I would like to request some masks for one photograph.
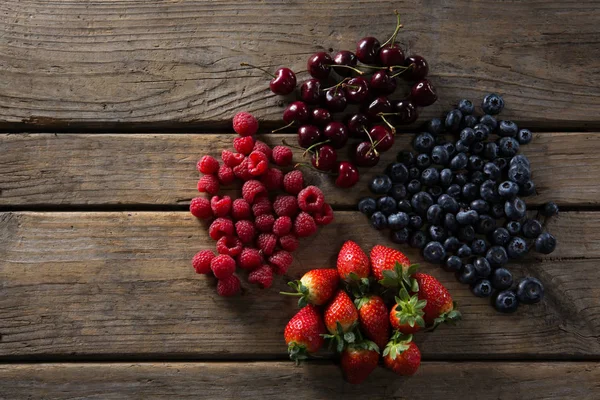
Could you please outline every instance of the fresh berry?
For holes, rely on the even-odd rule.
[[[263,258],[261,255],[259,250],[254,248],[248,247],[244,247],[237,258],[237,266],[242,269],[250,271],[254,270],[260,267],[263,263]]]
[[[292,255],[288,252],[284,250],[280,250],[271,255],[268,260],[270,264],[273,268],[275,273],[279,275],[285,274],[292,263],[293,259]]]
[[[479,279],[474,285],[471,290],[472,290],[473,294],[478,297],[483,297],[483,298],[491,296],[493,292],[493,289],[491,284],[489,280],[485,279]]]
[[[451,296],[447,289],[433,276],[422,273],[417,273],[413,275],[418,284],[418,299],[428,301],[423,309],[424,315],[423,317],[427,325],[436,325],[442,322],[452,322],[460,319],[461,315],[456,309]]]
[[[517,288],[517,296],[519,301],[524,304],[533,304],[539,302],[543,298],[544,294],[544,288],[542,284],[538,279],[530,277],[525,277],[519,281]]]
[[[259,176],[264,174],[267,172],[269,163],[266,155],[262,152],[258,151],[252,151],[248,157],[248,165],[249,173],[254,176]]]
[[[322,191],[318,187],[314,186],[307,186],[298,193],[297,201],[299,206],[301,210],[311,213],[318,212],[323,208],[324,202],[324,197]]]
[[[446,252],[443,246],[440,242],[434,241],[430,241],[425,247],[423,251],[423,255],[426,260],[432,263],[440,263],[446,256]]]
[[[404,66],[409,67],[406,73],[404,73],[400,76],[404,78],[404,79],[412,81],[416,81],[425,78],[427,75],[429,70],[427,61],[421,56],[417,55],[413,55],[405,58]]]
[[[517,134],[517,140],[519,144],[524,145],[530,143],[533,138],[533,136],[530,130],[526,129],[520,129],[518,133]]]
[[[474,284],[477,279],[477,277],[475,269],[473,265],[474,264],[466,264],[462,266],[462,268],[456,274],[456,276],[458,281],[464,284]]]
[[[253,137],[249,136],[245,136],[247,137],[238,137],[233,140],[233,146],[234,148],[237,152],[246,156],[250,154],[252,151],[254,147],[254,141]]]
[[[505,313],[510,313],[515,312],[519,305],[519,301],[516,295],[513,291],[507,290],[498,293],[494,299],[494,306],[497,311]]]
[[[242,189],[242,196],[249,204],[253,204],[256,197],[260,194],[266,194],[267,192],[266,187],[260,181],[254,180],[249,180],[243,184]]]
[[[275,219],[273,215],[268,213],[260,215],[255,219],[255,225],[257,230],[263,233],[268,233],[272,232]]]
[[[225,186],[231,184],[235,180],[235,176],[232,168],[224,164],[219,167],[217,174],[217,176],[220,183],[220,184]]]
[[[497,268],[492,272],[491,281],[492,287],[497,290],[504,290],[508,289],[512,286],[513,282],[513,277],[509,270],[505,268]]]
[[[509,242],[506,248],[508,256],[511,258],[516,259],[522,258],[528,251],[528,246],[525,240],[520,237],[514,236]]]
[[[212,196],[210,203],[213,214],[217,217],[225,217],[230,213],[232,204],[231,198],[228,196],[218,197],[220,196]]]
[[[256,140],[253,150],[262,153],[267,156],[268,160],[272,159],[272,151],[271,147],[267,144],[259,140]]]
[[[355,301],[358,310],[359,316],[360,327],[365,336],[374,342],[379,348],[383,349],[389,340],[390,332],[390,325],[388,315],[388,310],[382,298],[376,295],[371,295],[369,296],[360,298]]]
[[[549,217],[553,216],[558,215],[559,209],[557,204],[551,201],[545,204],[542,210],[542,215]]]
[[[327,225],[333,222],[334,218],[333,211],[332,207],[328,204],[324,202],[323,206],[320,211],[317,212],[313,214],[313,217],[317,225]]]
[[[283,173],[280,169],[276,168],[268,168],[266,172],[260,177],[260,180],[264,185],[268,191],[277,191],[283,189]]]
[[[297,131],[298,145],[303,148],[309,148],[313,145],[321,141],[322,137],[322,133],[320,129],[314,125],[306,124],[300,126]]]
[[[384,271],[388,271],[397,273],[397,264],[401,267],[403,271],[407,271],[410,266],[410,262],[407,256],[398,250],[380,245],[376,245],[372,249],[370,254],[371,266],[374,275],[377,280],[383,280],[385,277]],[[403,277],[397,277],[400,279]]]
[[[317,352],[323,345],[325,340],[322,335],[326,333],[322,316],[316,307],[312,305],[308,305],[300,310],[288,323],[284,331],[284,337],[285,341],[288,346],[288,352],[291,359],[297,362],[301,360],[306,359],[309,354]]]
[[[339,290],[331,302],[326,306],[324,313],[325,326],[332,335],[341,334],[351,331],[355,327],[358,322],[358,312],[354,304],[345,291]],[[338,331],[338,326],[341,331],[341,332]]]
[[[537,252],[544,254],[548,254],[552,253],[555,249],[556,245],[556,238],[552,234],[548,233],[542,233],[536,238],[535,243],[535,248]]]
[[[218,172],[219,166],[219,162],[213,157],[209,155],[205,155],[198,161],[197,166],[198,171],[204,174],[214,174]]]
[[[427,302],[424,300],[419,300],[417,295],[410,296],[405,288],[402,288],[399,293],[399,297],[396,297],[396,303],[390,311],[389,318],[392,328],[404,334],[412,334],[418,332],[420,329],[425,327],[424,314],[423,310]]]
[[[236,233],[240,241],[245,244],[253,242],[256,233],[254,225],[251,221],[247,220],[240,220],[235,223],[235,227]]]
[[[538,221],[534,219],[527,219],[522,225],[522,232],[526,239],[527,238],[535,238],[541,234],[543,229],[541,223]]]
[[[293,195],[297,195],[304,187],[304,180],[302,172],[298,170],[293,170],[295,171],[288,172],[284,177],[283,185],[286,192]]]
[[[292,228],[292,220],[290,217],[286,216],[282,216],[282,217],[277,218],[274,222],[272,230],[275,235],[279,237],[282,236],[286,235],[291,232]]]
[[[247,112],[239,112],[234,116],[233,121],[233,130],[241,136],[251,136],[256,134],[258,130],[258,120],[251,114]]]
[[[327,145],[322,145],[312,154],[311,158],[311,162],[314,167],[319,170],[324,171],[329,171],[335,168],[337,161],[337,153],[335,149],[331,146]]]
[[[256,242],[257,247],[266,255],[272,255],[275,249],[277,242],[277,238],[274,234],[268,233],[262,233],[258,235]]]
[[[376,200],[370,197],[366,197],[366,198],[361,199],[358,204],[358,208],[360,212],[368,216],[369,218],[376,210],[377,212],[377,204]]]
[[[415,374],[420,367],[421,359],[421,354],[418,348],[414,342],[412,342],[412,335],[404,336],[398,333],[392,337],[392,339],[387,345],[382,353],[383,357],[384,365],[398,375],[403,376],[410,376]]]
[[[489,94],[483,99],[482,106],[482,110],[487,114],[494,115],[499,114],[502,110],[504,106],[504,102],[501,96],[494,94]]]
[[[321,80],[328,78],[331,70],[331,65],[334,64],[333,60],[329,54],[325,52],[317,52],[310,57],[307,62],[307,70],[312,77]]]
[[[358,244],[352,241],[348,240],[343,245],[338,254],[336,267],[340,278],[345,281],[359,280],[368,277],[370,273],[370,262],[366,253],[362,250]]]
[[[279,244],[281,248],[289,252],[294,252],[298,247],[299,243],[298,239],[295,235],[291,234],[287,235],[286,235],[279,238]]]
[[[213,214],[210,202],[208,199],[198,197],[192,199],[190,203],[190,213],[197,218],[204,219],[208,218],[213,216]]]
[[[415,84],[411,89],[410,96],[411,99],[416,106],[422,107],[426,107],[436,102],[438,97],[436,89],[430,81],[426,79],[423,79]]]
[[[215,258],[215,254],[210,250],[202,250],[195,255],[192,260],[192,265],[195,270],[197,274],[207,274],[211,273],[211,269],[210,264],[213,258]]]
[[[323,135],[325,139],[329,141],[330,145],[335,149],[339,149],[343,147],[346,143],[348,139],[348,130],[346,126],[341,122],[333,121],[327,124],[323,130]]]
[[[225,165],[229,167],[233,168],[239,165],[244,159],[244,154],[234,153],[228,150],[223,150],[221,156],[222,159]]]
[[[237,295],[241,289],[241,285],[240,281],[238,277],[234,275],[230,275],[218,280],[217,287],[217,292],[219,296],[229,297]]]
[[[445,264],[443,265],[444,269],[450,272],[456,272],[460,270],[462,266],[462,262],[461,258],[455,255],[449,256],[446,260]]]
[[[358,182],[359,178],[359,173],[356,167],[351,163],[347,161],[344,161],[339,163],[337,168],[338,176],[335,181],[335,186],[342,188],[348,188],[354,186]]]
[[[263,265],[255,269],[249,273],[248,278],[248,282],[252,284],[256,284],[264,289],[271,287],[273,279],[273,270],[271,266],[267,265]]]
[[[233,235],[234,231],[234,225],[232,221],[228,219],[224,218],[216,218],[211,224],[209,228],[209,236],[215,241],[219,239],[223,236],[229,236]]]
[[[231,216],[236,220],[247,219],[251,217],[251,208],[249,204],[246,200],[242,199],[235,199],[232,204]]]
[[[234,260],[231,256],[222,254],[218,255],[211,260],[211,269],[215,277],[220,280],[226,278],[230,276],[234,273],[236,268],[236,264]]]
[[[273,207],[275,212],[278,216],[284,216],[293,217],[297,214],[298,208],[298,203],[296,197],[288,195],[278,195],[273,203]]]
[[[248,167],[248,159],[244,158],[240,164],[234,167],[233,168],[234,175],[239,179],[245,182],[250,180],[254,178],[253,177],[250,173]]]
[[[305,237],[313,235],[317,229],[316,223],[311,215],[305,212],[300,212],[296,217],[294,221],[294,233],[299,237]]]
[[[370,218],[371,224],[376,230],[382,230],[387,228],[388,227],[388,223],[386,215],[382,212],[380,211],[376,211],[376,212],[372,214]]]
[[[367,378],[377,367],[379,359],[379,351],[378,347],[375,343],[368,341],[361,341],[361,342],[351,344],[343,350],[340,361],[341,367],[346,381],[352,384],[359,384],[365,381]]]
[[[321,81],[317,79],[308,79],[301,84],[300,91],[300,97],[303,102],[307,104],[314,105],[318,104],[321,98],[322,88]]]
[[[491,275],[492,270],[491,266],[488,260],[484,257],[477,257],[473,262],[476,274],[479,278],[487,278]]]
[[[292,162],[293,154],[290,148],[285,146],[275,146],[273,149],[272,156],[274,163],[279,166],[288,166]]]
[[[233,236],[223,236],[217,241],[216,248],[217,252],[220,254],[228,255],[232,257],[239,255],[242,250],[242,242],[237,237]]]
[[[387,175],[377,175],[372,179],[370,183],[369,188],[374,194],[387,194],[391,190],[392,186],[392,182],[391,178]]]
[[[256,198],[252,207],[252,211],[255,217],[258,217],[262,215],[272,213],[273,209],[272,204],[267,195],[261,195]]]
[[[218,178],[214,175],[204,175],[199,179],[198,183],[197,188],[199,192],[205,192],[211,195],[216,195],[219,191],[220,186]]]
[[[339,282],[339,277],[336,269],[315,269],[307,272],[297,281],[292,281],[287,284],[295,291],[293,292],[282,292],[281,294],[296,296],[300,296],[298,303],[299,307],[303,307],[308,304],[319,305],[324,305],[331,299],[337,290]]]

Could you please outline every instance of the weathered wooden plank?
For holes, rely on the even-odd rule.
[[[0,213],[0,359],[63,359],[67,357],[150,357],[157,356],[207,358],[263,358],[286,357],[282,334],[286,322],[295,312],[295,299],[283,298],[277,292],[286,287],[283,279],[277,279],[273,289],[261,291],[253,287],[240,298],[228,299],[216,296],[214,279],[195,275],[189,260],[197,250],[214,247],[201,224],[186,212],[138,213],[23,213]],[[418,336],[425,358],[587,358],[600,356],[600,312],[597,259],[600,255],[600,214],[567,212],[548,226],[560,242],[552,259],[541,262],[532,258],[511,267],[517,277],[533,273],[545,282],[548,295],[540,305],[520,308],[515,315],[501,315],[495,312],[487,300],[476,298],[450,274],[426,263],[424,269],[440,278],[448,287],[464,312],[464,320],[456,327],[446,327]],[[337,251],[345,239],[357,240],[366,250],[377,243],[390,243],[384,235],[371,229],[365,219],[356,212],[338,212],[336,223],[323,228],[318,235],[303,241],[288,276],[296,278],[308,269],[334,266]],[[413,262],[423,262],[415,251],[404,248]]]
[[[55,399],[90,398],[115,399],[215,399],[230,399],[249,398],[278,399],[291,396],[298,399],[329,399],[341,396],[345,399],[381,398],[392,399],[437,399],[460,400],[467,398],[498,400],[521,398],[540,400],[573,398],[596,400],[600,395],[600,365],[590,362],[579,363],[565,362],[546,363],[506,362],[467,362],[463,363],[425,362],[415,377],[401,378],[379,367],[362,385],[351,385],[343,382],[340,369],[336,365],[321,363],[305,363],[299,368],[288,362],[214,363],[193,363],[43,364],[35,365],[21,364],[0,366],[0,397],[17,400],[34,398]]]
[[[394,26],[393,9],[399,8],[405,27],[399,39],[411,52],[423,54],[431,64],[432,78],[439,90],[441,100],[422,114],[426,117],[437,115],[464,96],[479,99],[489,91],[502,92],[508,103],[506,117],[545,127],[564,126],[586,128],[600,126],[599,64],[596,56],[600,32],[597,22],[600,14],[597,1],[455,1],[447,4],[381,1],[310,1],[281,4],[231,1],[148,2],[135,0],[115,2],[110,0],[45,2],[29,0],[7,0],[0,5],[0,22],[3,32],[0,44],[0,73],[3,77],[0,98],[0,120],[17,127],[116,129],[125,126],[176,128],[184,126],[223,126],[236,110],[247,109],[269,120],[280,120],[279,98],[269,93],[266,75],[241,68],[238,64],[243,61],[274,68],[284,65],[303,72],[308,56],[318,50],[354,49],[356,41],[367,34],[377,36],[383,40],[391,34]],[[300,73],[299,79],[305,79],[307,73]]]
[[[209,153],[218,157],[223,148],[231,148],[232,135],[177,135],[157,134],[123,135],[88,135],[18,134],[20,135],[0,135],[0,206],[43,206],[102,205],[164,205],[187,204],[191,198],[197,195],[196,186],[197,176],[195,163],[202,154]],[[600,174],[600,133],[539,133],[531,144],[523,147],[523,153],[529,156],[539,194],[526,200],[534,206],[552,200],[566,206],[599,205],[597,178]],[[378,166],[370,169],[361,169],[362,181],[351,190],[342,190],[335,187],[332,177],[305,169],[309,181],[323,188],[330,203],[340,206],[354,206],[359,199],[368,194],[368,181],[373,175],[382,171],[385,165],[393,161],[398,150],[409,148],[413,134],[400,134],[394,147],[384,154]],[[272,145],[281,144],[283,138],[294,145],[296,138],[291,135],[269,135],[261,137]],[[296,162],[303,161],[299,150],[294,152]],[[234,188],[229,192],[234,194],[239,190]]]

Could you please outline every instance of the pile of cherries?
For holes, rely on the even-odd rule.
[[[311,164],[318,170],[336,175],[336,185],[345,189],[354,186],[359,178],[358,167],[374,167],[379,161],[380,153],[389,150],[394,143],[395,125],[409,124],[417,120],[419,107],[429,106],[437,100],[436,89],[426,77],[429,71],[427,60],[417,54],[405,57],[405,53],[396,41],[396,37],[402,26],[396,11],[397,21],[396,29],[390,38],[382,44],[375,37],[366,37],[358,41],[356,51],[341,50],[333,56],[326,52],[317,52],[308,59],[307,69],[312,78],[303,82],[297,91],[297,100],[290,103],[283,112],[284,126],[276,131],[288,128],[293,126],[297,128],[298,145],[311,155]],[[271,92],[280,95],[288,95],[296,90],[296,74],[288,68],[279,68],[270,83]],[[390,97],[400,85],[397,78],[402,78],[412,85],[408,94],[395,100]],[[350,161],[338,161],[338,151],[346,146],[349,138],[359,139],[350,146]],[[243,63],[248,66],[268,72],[262,68]]]

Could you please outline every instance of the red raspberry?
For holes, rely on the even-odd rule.
[[[312,216],[305,212],[299,213],[294,222],[294,233],[299,237],[305,237],[313,235],[316,232],[317,228],[316,224]]]
[[[243,181],[247,181],[252,179],[253,177],[250,173],[248,169],[248,160],[249,159],[245,158],[244,159],[238,166],[234,167],[233,168],[234,175],[239,179]]]
[[[231,184],[235,180],[235,176],[232,168],[224,164],[220,166],[220,167],[217,174],[219,180],[221,184],[225,186]]]
[[[211,269],[214,275],[218,279],[222,279],[226,278],[230,276],[234,273],[236,268],[236,264],[234,260],[231,256],[222,254],[217,256],[211,260]]]
[[[198,171],[204,174],[214,174],[218,172],[219,166],[219,162],[213,157],[209,155],[205,155],[198,161],[197,166]]]
[[[240,281],[238,277],[234,275],[230,275],[230,276],[224,279],[220,279],[217,284],[217,291],[218,295],[226,297],[230,297],[235,295],[239,293],[241,289],[241,285]]]
[[[214,195],[218,193],[220,185],[218,180],[215,175],[205,175],[200,178],[197,188],[199,192],[205,192]]]
[[[276,168],[268,168],[265,174],[261,175],[260,181],[264,184],[268,191],[275,191],[279,190],[283,188],[283,172]]]
[[[278,195],[274,201],[273,205],[275,212],[279,216],[284,216],[295,217],[297,213],[298,209],[297,200],[294,196],[286,195]]]
[[[290,217],[288,216],[280,216],[274,223],[273,228],[273,232],[276,236],[280,237],[286,235],[291,232],[292,226],[292,221]]]
[[[208,199],[198,197],[192,199],[190,203],[190,210],[191,214],[197,218],[205,219],[213,216],[211,205]]]
[[[213,196],[210,202],[211,208],[213,212],[216,217],[223,217],[227,216],[230,212],[232,203],[230,196],[223,196],[222,198],[218,196]]]
[[[256,233],[254,225],[251,221],[247,220],[243,220],[236,222],[235,227],[237,235],[243,244],[251,243],[254,239]]]
[[[233,235],[234,230],[234,226],[232,221],[228,219],[224,218],[216,218],[211,224],[209,228],[209,235],[213,240],[217,240],[224,236],[228,236]]]
[[[222,159],[225,165],[229,166],[229,167],[233,168],[238,165],[243,161],[245,155],[237,153],[234,153],[228,150],[223,150],[221,156]]]
[[[257,180],[249,180],[243,184],[242,189],[242,196],[249,204],[253,204],[258,194],[264,193],[268,193],[265,187],[262,183]]]
[[[275,220],[274,216],[270,214],[264,214],[257,217],[256,216],[255,224],[256,228],[261,232],[265,233],[269,233],[272,232],[273,225]]]
[[[233,130],[241,136],[251,136],[255,134],[258,130],[258,120],[251,114],[247,112],[238,112],[233,118]]]
[[[215,254],[210,250],[202,250],[195,255],[192,260],[192,265],[195,270],[197,274],[207,274],[211,273],[211,262],[214,257],[215,259]]]
[[[231,257],[235,257],[239,255],[242,250],[243,246],[241,240],[234,236],[222,236],[217,242],[216,248],[218,253],[231,256]]]
[[[270,257],[268,261],[273,267],[275,274],[281,275],[285,274],[293,261],[293,257],[290,253],[286,251],[280,250],[275,253]]]
[[[257,284],[263,289],[271,287],[273,279],[273,270],[271,266],[267,265],[262,265],[261,267],[254,270],[248,276],[248,282],[252,284]]]
[[[272,151],[272,157],[275,164],[279,166],[285,166],[289,165],[292,161],[293,155],[291,149],[285,146],[275,146]]]
[[[237,265],[242,269],[251,271],[256,269],[256,268],[260,267],[263,262],[263,258],[258,249],[247,247],[245,247],[241,252],[237,259]]]
[[[267,172],[268,167],[269,163],[267,156],[263,153],[259,151],[252,151],[248,157],[248,167],[250,174],[254,176],[258,176],[262,175]]]
[[[279,244],[281,248],[289,252],[294,252],[298,247],[299,243],[298,239],[295,235],[291,234],[287,235],[286,235],[279,238]]]
[[[258,248],[266,255],[270,255],[274,252],[277,242],[277,238],[274,234],[268,233],[263,233],[258,236],[256,243]]]
[[[330,224],[333,220],[334,218],[333,211],[330,205],[326,203],[324,203],[323,208],[318,212],[314,214],[314,219],[317,225],[326,225]]]
[[[322,209],[325,200],[322,191],[318,187],[314,186],[307,186],[306,188],[302,189],[298,195],[298,204],[300,208],[304,211],[311,213],[318,212]]]
[[[272,150],[270,146],[263,142],[259,140],[256,140],[253,150],[256,151],[264,153],[267,157],[269,159],[273,158],[272,157]]]
[[[293,195],[297,195],[304,187],[304,180],[302,172],[298,170],[293,170],[295,171],[288,172],[284,177],[283,185],[286,192]]]
[[[232,217],[236,220],[249,219],[251,216],[251,209],[249,203],[242,199],[235,199],[232,204],[232,213],[231,211]]]
[[[255,202],[252,207],[252,210],[255,217],[258,217],[265,214],[270,214],[273,210],[272,205],[269,199],[266,195],[264,195],[255,199]]]
[[[247,155],[251,153],[254,147],[254,139],[250,136],[246,136],[248,137],[238,137],[233,140],[233,146],[234,148],[237,152],[247,156]]]

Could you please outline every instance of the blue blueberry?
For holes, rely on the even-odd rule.
[[[418,230],[414,232],[413,232],[409,240],[409,245],[414,248],[418,248],[421,249],[426,246],[427,240],[427,235],[422,231]]]
[[[490,276],[492,269],[487,259],[483,257],[477,257],[474,261],[473,263],[477,276],[481,278],[487,278]]]
[[[477,125],[478,121],[478,118],[473,115],[467,115],[463,117],[463,121],[462,122],[461,127],[467,127],[472,128]]]
[[[541,223],[537,220],[533,219],[527,219],[522,225],[522,232],[524,237],[526,238],[530,238],[530,239],[538,237],[542,232],[542,227]]]
[[[442,194],[437,200],[437,204],[439,204],[445,212],[451,213],[455,213],[459,211],[459,207],[458,203],[455,198],[449,194]],[[460,193],[460,186],[456,185],[457,186],[459,191],[458,196]],[[454,186],[453,184],[451,187]]]
[[[512,274],[508,269],[504,268],[497,268],[492,272],[491,281],[493,288],[497,290],[504,290],[508,289],[512,286],[513,282],[513,278]]]
[[[466,242],[471,242],[475,237],[475,231],[472,225],[466,225],[461,227],[460,227],[458,231],[458,237],[461,241]]]
[[[498,150],[499,152],[498,145],[493,142],[489,142],[485,144],[485,148],[483,153],[485,158],[491,161],[495,160],[498,156]]]
[[[532,180],[528,180],[528,181],[521,185],[520,186],[519,195],[526,197],[537,194],[536,193],[536,188],[534,183]]]
[[[518,132],[518,126],[512,121],[506,120],[502,120],[504,121],[500,121],[497,131],[497,134],[502,137],[516,137]]]
[[[405,199],[397,202],[397,210],[402,212],[409,213],[409,214],[413,212],[412,207],[410,200]]]
[[[481,185],[486,179],[485,176],[482,171],[473,171],[470,175],[470,182],[477,185]]]
[[[462,260],[458,256],[452,255],[454,256],[449,256],[446,260],[444,267],[445,270],[451,272],[456,272],[460,270],[462,266]]]
[[[503,110],[504,106],[504,102],[501,96],[496,94],[492,93],[485,96],[482,102],[482,109],[486,114],[495,115],[499,114]]]
[[[490,281],[486,279],[481,279],[476,282],[472,288],[472,292],[475,296],[484,298],[487,297],[491,296],[493,291]]]
[[[518,153],[519,149],[519,144],[517,140],[511,137],[503,137],[499,139],[498,144],[500,154],[504,157],[512,157]]]
[[[423,153],[429,153],[435,145],[435,139],[431,133],[424,132],[417,135],[414,140],[413,146],[418,152]]]
[[[444,248],[447,252],[456,252],[460,246],[461,244],[457,237],[451,236],[445,240],[443,244]]]
[[[457,109],[454,109],[449,112],[446,116],[445,123],[446,130],[450,132],[457,132],[460,126],[461,121],[463,117],[463,115],[461,111]]]
[[[530,162],[527,156],[526,156],[522,154],[518,154],[516,155],[510,159],[509,166],[520,164],[524,165],[529,168],[530,166]]]
[[[462,143],[468,146],[470,146],[475,140],[475,131],[471,128],[464,128],[460,133],[460,139]]]
[[[446,256],[446,252],[442,244],[436,241],[431,241],[425,245],[423,251],[423,255],[426,260],[432,263],[440,263]]]
[[[492,161],[501,171],[504,171],[508,166],[508,162],[506,158],[496,158],[496,159]]]
[[[469,157],[468,164],[469,169],[473,171],[477,171],[482,170],[482,169],[484,165],[484,161],[480,157],[476,155],[473,155]]]
[[[520,237],[516,236],[511,238],[511,239],[506,247],[507,253],[510,258],[517,259],[521,258],[526,255],[528,251],[528,247],[526,241]]]
[[[500,197],[497,192],[496,186],[495,186],[493,181],[485,181],[480,187],[480,197],[484,200],[493,203],[497,202],[500,198]],[[486,182],[491,182],[491,186],[490,184],[486,184]]]
[[[371,215],[371,223],[374,228],[378,230],[382,230],[386,228],[387,226],[387,217],[381,211],[377,211]]]
[[[521,223],[517,221],[508,221],[505,227],[510,234],[510,235],[514,236],[519,234],[521,230]]]
[[[484,176],[488,179],[495,181],[499,179],[501,175],[501,171],[499,167],[494,163],[492,162],[488,162],[483,166],[483,170]]]
[[[440,118],[432,118],[426,125],[426,130],[433,135],[440,135],[444,133],[444,125]]]
[[[443,189],[439,186],[435,185],[437,186],[432,186],[428,188],[427,192],[431,195],[435,202],[443,193]]]
[[[436,164],[441,165],[446,165],[449,161],[450,157],[448,152],[446,148],[444,146],[438,145],[439,146],[435,146],[432,150],[431,156],[431,160]]]
[[[519,301],[516,294],[513,291],[507,290],[499,293],[495,296],[494,301],[494,307],[498,312],[507,313],[512,313],[516,311],[518,307]]]
[[[457,251],[457,255],[462,258],[467,258],[471,256],[472,255],[472,251],[470,247],[468,245],[464,244],[460,246]]]
[[[407,195],[407,190],[405,185],[401,184],[394,184],[388,194],[397,201],[405,199]]]
[[[411,204],[413,209],[417,214],[424,215],[427,211],[434,201],[430,194],[422,191],[417,193],[413,196],[411,200]]]
[[[490,216],[488,215],[480,215],[478,220],[475,226],[476,232],[483,235],[486,235],[492,232],[496,229],[496,220]]]
[[[434,186],[438,184],[439,180],[439,173],[437,169],[435,168],[430,168],[432,167],[424,169],[421,175],[421,182],[425,185],[430,186]]]
[[[501,227],[495,229],[492,234],[492,243],[499,246],[504,246],[508,244],[511,235],[507,229]]]
[[[558,215],[559,209],[558,205],[554,202],[550,201],[551,202],[546,203],[543,208],[541,212],[544,216],[548,217],[552,217],[553,216]]]
[[[403,228],[396,231],[392,231],[390,235],[391,241],[397,244],[404,244],[408,242],[410,236],[410,232],[408,228]]]
[[[492,267],[496,268],[504,266],[508,263],[508,256],[506,251],[504,247],[500,246],[493,246],[486,252],[486,258]]]
[[[450,158],[451,157],[456,153],[456,148],[454,144],[450,142],[446,142],[448,143],[444,143],[443,145],[448,152]]]
[[[518,184],[512,181],[504,181],[498,185],[498,194],[504,199],[511,199],[515,198],[518,194],[519,190],[519,188]]]
[[[392,214],[388,216],[388,225],[391,230],[399,230],[408,226],[409,222],[409,216],[407,213],[403,212],[398,212]]]
[[[386,173],[389,177],[393,183],[405,183],[408,179],[409,173],[408,169],[405,164],[401,163],[391,163],[386,169]]]
[[[479,123],[488,127],[490,131],[490,133],[496,130],[498,125],[496,118],[491,115],[487,114],[485,115],[484,115],[480,118]]]
[[[371,191],[375,194],[387,194],[390,190],[392,186],[392,182],[389,176],[385,175],[376,175],[371,181],[369,187]]]
[[[462,189],[460,185],[456,184],[451,184],[446,190],[446,194],[452,197],[452,198],[456,198],[460,196],[462,192]]]
[[[447,238],[446,231],[442,226],[436,225],[430,225],[429,229],[428,230],[431,240],[439,242],[442,242]]]
[[[517,139],[520,144],[523,145],[530,143],[533,137],[531,132],[527,129],[520,129],[517,135]]]
[[[472,102],[470,100],[466,99],[461,99],[458,104],[457,108],[459,109],[464,116],[473,114],[474,110],[474,106]]]
[[[473,200],[470,204],[470,208],[480,214],[485,214],[489,212],[490,208],[489,204],[485,201],[481,199],[475,199],[477,200]]]
[[[370,197],[366,197],[366,198],[361,199],[358,204],[358,208],[360,212],[370,217],[377,209],[377,203],[375,199]]]
[[[456,277],[459,282],[465,284],[469,284],[469,285],[473,284],[477,280],[477,276],[473,265],[471,264],[466,264],[461,267],[461,270],[456,273]]]
[[[479,186],[473,183],[466,183],[462,188],[462,198],[466,201],[471,201],[479,197]]]
[[[468,181],[468,175],[467,175],[464,173],[456,173],[454,176],[454,183],[459,184],[457,185],[464,186]]]
[[[504,218],[505,214],[504,213],[504,204],[500,203],[494,203],[491,208],[490,213],[493,217],[498,219],[503,218]]]
[[[421,217],[422,216],[415,215],[414,215],[410,216],[410,218],[409,227],[415,230],[416,230],[420,229],[423,225],[423,221]]]
[[[531,277],[525,277],[519,281],[517,288],[517,297],[521,303],[526,304],[532,304],[537,303],[541,301],[544,295],[544,288],[542,284],[538,279]]]
[[[411,166],[409,169],[409,180],[418,179],[420,176],[421,170],[416,166]]]
[[[485,146],[483,142],[476,142],[472,144],[470,148],[472,154],[477,155],[482,154],[485,148]]]
[[[487,247],[486,241],[482,239],[475,239],[471,244],[472,253],[475,255],[481,255],[485,254]]]
[[[406,151],[399,151],[396,158],[397,162],[404,164],[406,166],[410,166],[414,164],[416,156],[412,151],[404,150]]]
[[[424,153],[422,153],[417,156],[416,162],[416,166],[421,170],[425,169],[431,165],[432,161],[429,155]]]
[[[447,188],[452,183],[453,175],[452,171],[450,169],[446,168],[440,171],[440,183],[442,187]]]
[[[544,254],[548,254],[552,253],[555,249],[556,245],[556,238],[552,234],[548,233],[542,233],[536,238],[535,243],[535,247],[537,252]]]
[[[517,197],[511,200],[507,200],[504,207],[505,209],[505,214],[508,219],[513,220],[520,220],[525,216],[526,212],[526,205],[524,201]]]
[[[475,141],[480,142],[482,142],[486,140],[489,136],[489,134],[494,130],[489,127],[489,126],[485,124],[479,123],[473,127],[474,134],[475,138]]]
[[[474,210],[466,210],[462,211],[459,211],[456,215],[456,219],[459,224],[464,225],[471,225],[475,223],[476,223],[479,218],[479,214]]]
[[[436,225],[436,224],[440,224],[444,215],[444,212],[442,208],[439,204],[434,204],[429,207],[429,208],[426,215],[428,223]]]
[[[456,152],[456,154],[469,152],[470,148],[469,145],[461,140],[457,140],[455,144]]]
[[[421,191],[421,184],[420,180],[414,179],[408,183],[407,188],[408,193],[413,194],[417,193]]]
[[[516,183],[522,185],[531,179],[531,171],[529,167],[525,165],[521,164],[515,164],[510,166],[508,172],[508,177],[511,181]]]

